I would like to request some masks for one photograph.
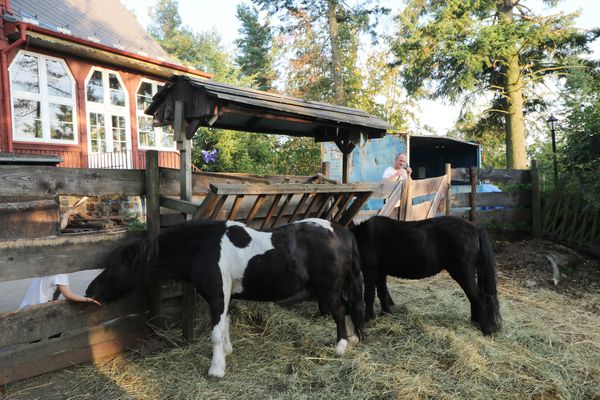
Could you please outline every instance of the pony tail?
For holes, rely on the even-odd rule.
[[[353,234],[349,234],[352,244],[352,265],[351,274],[346,279],[346,290],[348,298],[348,305],[350,317],[354,325],[356,334],[360,340],[363,340],[363,333],[365,309],[363,294],[363,277],[361,269],[361,262],[359,250],[357,242]]]
[[[477,263],[477,281],[483,301],[483,308],[481,318],[479,322],[483,335],[488,335],[497,332],[501,330],[501,319],[497,294],[495,257],[492,246],[487,233],[483,227],[477,227],[479,242],[479,251]]]

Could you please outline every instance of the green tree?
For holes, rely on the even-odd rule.
[[[320,95],[320,100],[332,101],[336,104],[344,105],[348,104],[348,91],[352,92],[352,88],[348,89],[347,84],[356,76],[355,65],[358,43],[358,35],[362,32],[372,32],[378,16],[390,11],[380,7],[368,7],[369,1],[364,1],[352,7],[339,0],[253,0],[254,3],[273,14],[277,14],[283,23],[282,30],[292,36],[292,59],[289,65],[293,69],[288,80],[293,82],[292,89],[306,87],[306,91],[312,99]],[[302,82],[308,83],[303,87]]]
[[[554,14],[546,16],[536,15],[520,0],[459,0],[437,1],[409,0],[406,7],[399,15],[399,29],[397,37],[391,39],[392,48],[396,58],[395,64],[402,66],[404,75],[403,84],[412,95],[434,98],[446,98],[457,102],[463,96],[475,97],[492,93],[494,98],[493,104],[498,106],[487,111],[503,115],[507,167],[512,168],[526,168],[524,107],[532,88],[547,76],[564,73],[573,63],[573,59],[582,52],[589,52],[587,44],[597,36],[596,32],[583,33],[574,27],[574,19],[578,14]],[[558,0],[542,0],[546,4],[554,6]]]
[[[239,31],[241,37],[235,41],[238,48],[238,53],[236,57],[236,61],[240,66],[243,73],[247,76],[253,77],[255,84],[258,89],[267,91],[271,89],[276,76],[273,66],[273,35],[268,23],[261,23],[259,19],[259,15],[257,10],[241,3],[238,5],[236,14],[242,25]]]
[[[564,113],[566,117],[560,128],[560,139],[558,151],[560,175],[575,176],[579,178],[583,186],[582,192],[589,202],[600,209],[600,71],[600,64],[596,62],[588,68],[576,71],[568,77],[565,87],[562,93],[565,105]]]

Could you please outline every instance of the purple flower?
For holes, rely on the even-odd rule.
[[[209,151],[205,150],[200,150],[202,158],[205,164],[208,164],[216,162],[218,153],[217,149],[214,149]]]

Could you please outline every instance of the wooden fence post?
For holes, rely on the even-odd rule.
[[[180,152],[180,200],[191,201],[192,195],[191,160],[191,140],[186,138],[185,134],[184,119],[184,102],[178,99],[175,103],[174,130],[174,135],[177,141],[177,148]],[[193,339],[193,320],[195,301],[195,290],[191,284],[184,282],[182,285],[182,335],[185,342],[190,343]],[[192,215],[184,214],[186,220],[190,219]]]
[[[321,172],[325,177],[329,178],[330,176],[330,162],[324,161],[326,162],[322,162],[321,167]]]
[[[147,236],[150,237],[156,236],[160,231],[160,203],[158,152],[155,150],[147,150],[146,155],[145,184],[146,188],[146,214]],[[156,320],[160,313],[161,291],[159,282],[153,282],[148,289],[148,301],[150,312],[150,317],[155,319],[154,324],[162,327],[160,321]]]
[[[532,160],[531,165],[531,194],[532,226],[532,232],[534,237],[538,238],[542,236],[541,209],[541,198],[540,191],[539,172],[536,160]]]
[[[445,197],[445,215],[450,215],[450,207],[451,207],[450,203],[451,189],[451,164],[449,163],[445,163],[446,188]]]
[[[469,218],[472,223],[476,224],[477,214],[477,192],[476,194],[477,188],[477,167],[470,167],[470,183],[471,187],[470,200],[470,216]]]

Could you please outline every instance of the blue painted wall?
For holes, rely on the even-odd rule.
[[[395,156],[399,153],[406,152],[406,144],[405,137],[401,135],[387,135],[382,138],[378,139],[367,140],[356,147],[349,157],[349,166],[350,164],[349,179],[349,183],[366,182],[374,182],[381,181],[384,170],[388,167],[393,165]],[[340,181],[342,180],[342,154],[335,143],[331,142],[326,142],[322,144],[322,160],[330,162],[330,178]]]

